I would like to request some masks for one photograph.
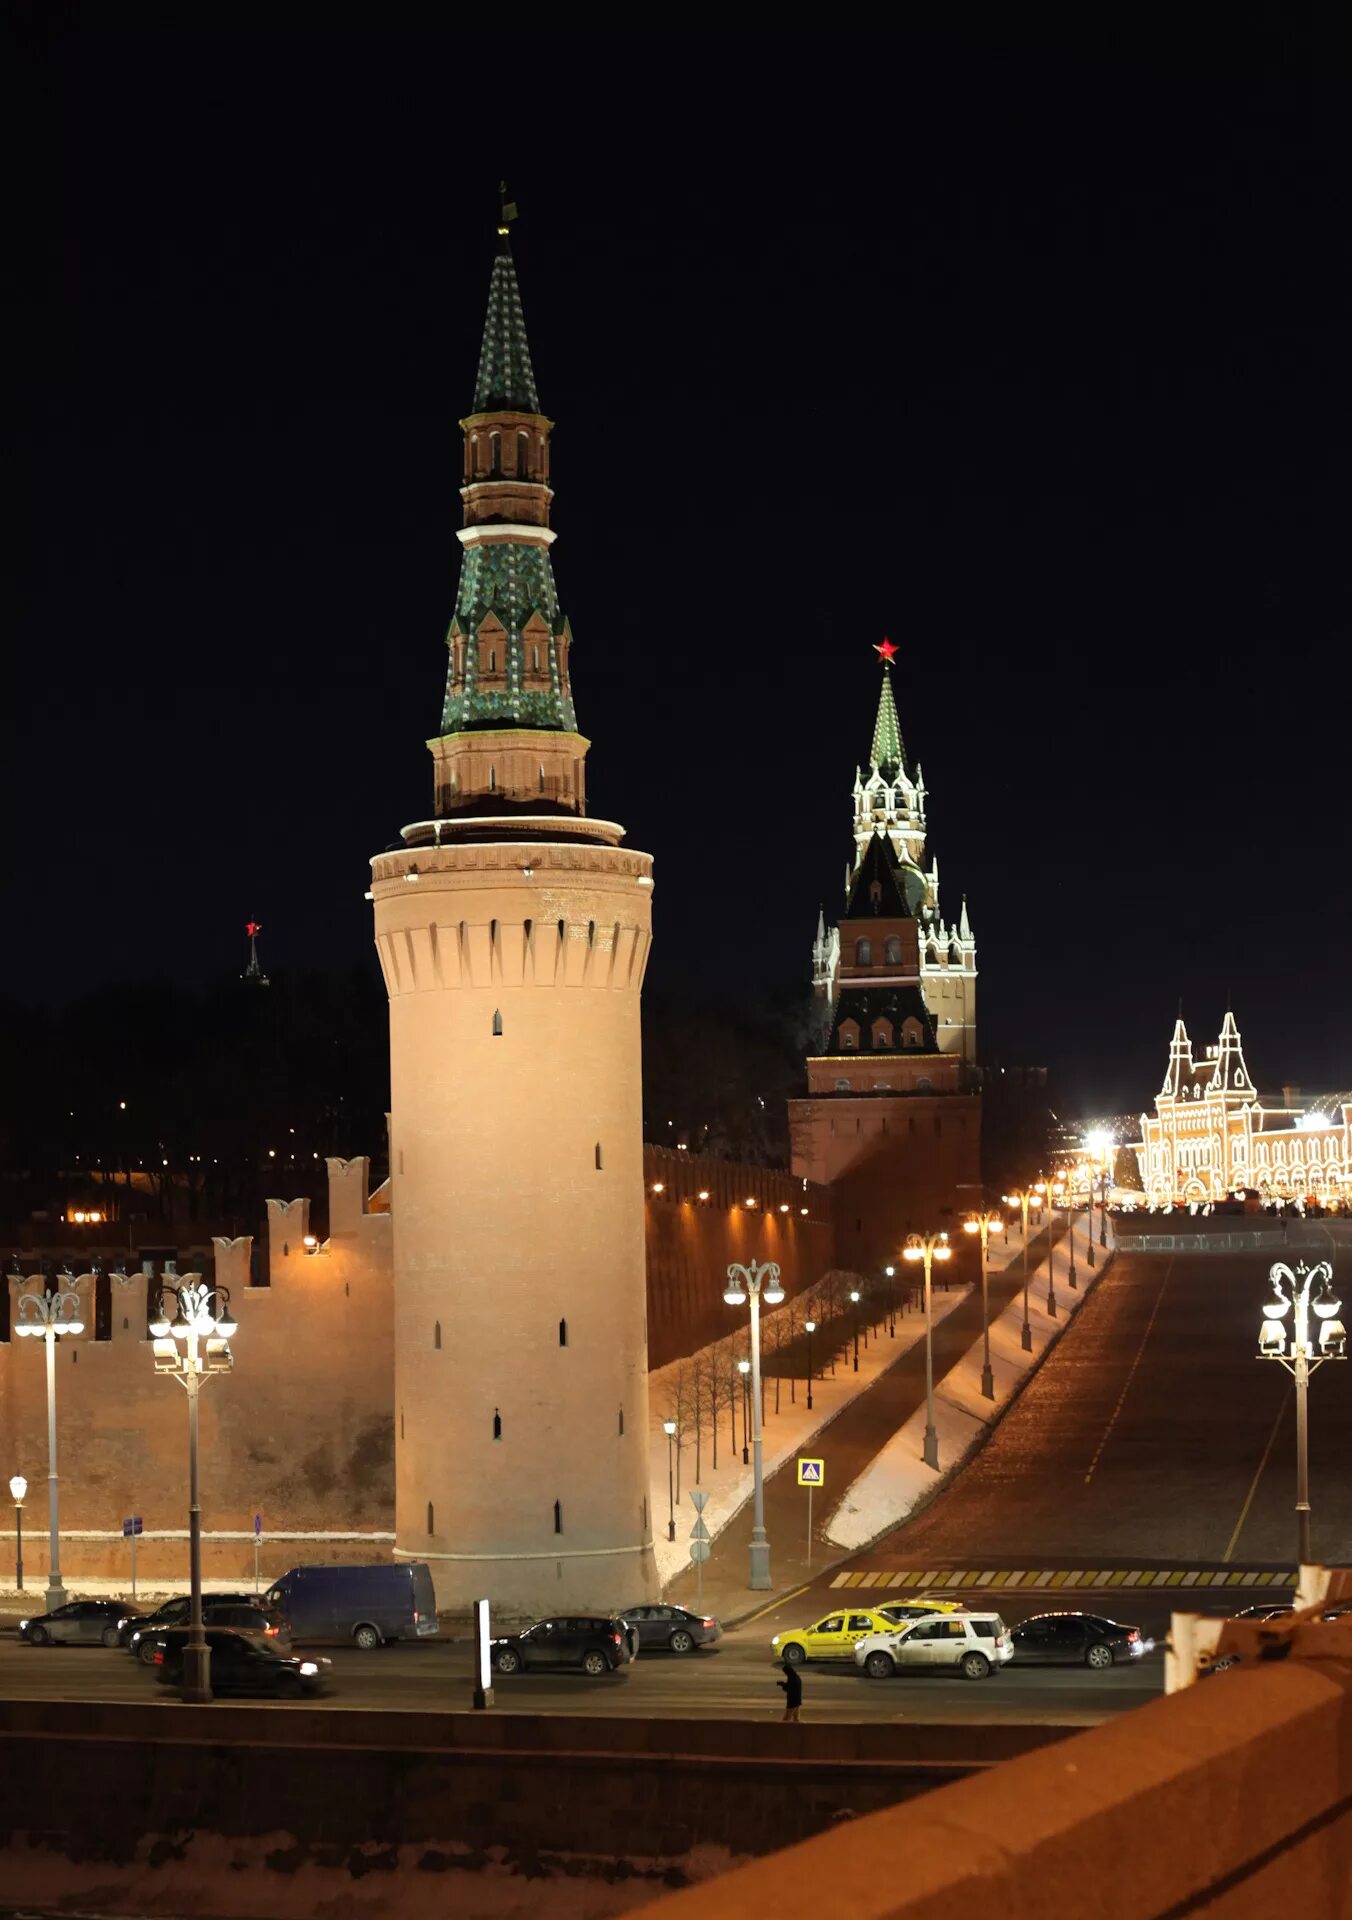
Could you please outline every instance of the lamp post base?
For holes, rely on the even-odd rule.
[[[1058,1311],[1056,1297],[1054,1291],[1049,1288],[1047,1299],[1047,1311],[1050,1317],[1054,1318],[1058,1317]]]
[[[194,1645],[190,1643],[184,1647],[182,1697],[185,1703],[198,1704],[211,1703],[213,1696],[210,1681],[210,1648],[205,1644]]]
[[[753,1538],[749,1551],[749,1587],[754,1591],[770,1590],[772,1584],[770,1566],[770,1550],[767,1539],[757,1540]]]
[[[1022,1324],[1021,1337],[1021,1343],[1024,1351],[1029,1352],[1033,1351],[1033,1343],[1030,1323],[1026,1321]]]
[[[939,1471],[939,1457],[937,1431],[933,1425],[928,1425],[925,1431],[923,1453],[924,1463],[934,1471]]]
[[[472,1693],[472,1706],[474,1710],[485,1710],[494,1707],[494,1689],[490,1686],[486,1688],[481,1687],[476,1684]]]
[[[669,1527],[668,1536],[669,1542],[674,1542],[676,1537],[676,1531],[674,1519],[669,1521]]]
[[[981,1387],[982,1396],[993,1401],[995,1397],[993,1378],[993,1371],[991,1365],[988,1361],[983,1364]]]
[[[46,1603],[48,1613],[67,1604],[68,1597],[66,1589],[59,1579],[54,1581],[49,1580],[46,1590]]]

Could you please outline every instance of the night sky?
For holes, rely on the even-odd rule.
[[[1158,1085],[1179,995],[1197,1044],[1213,1039],[1230,993],[1260,1085],[1352,1086],[1348,769],[1347,220],[1331,195],[1335,65],[1290,7],[1260,14],[1133,10],[1076,24],[937,9],[890,33],[721,32],[582,32],[461,33],[457,13],[294,8],[223,15],[111,5],[20,9],[19,103],[26,115],[17,309],[30,343],[13,359],[27,509],[9,528],[24,591],[10,629],[6,774],[17,849],[3,987],[23,1002],[64,1001],[112,979],[207,983],[241,969],[254,916],[270,968],[347,967],[371,954],[366,859],[428,811],[459,545],[460,417],[470,405],[504,173],[522,210],[513,238],[542,405],[554,420],[555,573],[575,631],[574,684],[593,807],[656,857],[654,1000],[714,993],[740,1007],[803,982],[819,904],[839,905],[855,765],[869,749],[884,634],[899,643],[897,694],[909,756],[922,759],[946,911],[966,892],[978,941],[985,1054],[1052,1065],[1072,1109],[1137,1110]]]

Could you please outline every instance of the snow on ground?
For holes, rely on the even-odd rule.
[[[1045,1257],[1031,1278],[1028,1293],[1033,1352],[1022,1349],[1023,1290],[991,1324],[990,1339],[994,1402],[980,1394],[984,1343],[979,1339],[955,1367],[937,1383],[934,1396],[939,1465],[937,1473],[926,1465],[922,1456],[927,1413],[922,1405],[847,1490],[827,1526],[827,1536],[834,1545],[847,1550],[859,1549],[902,1521],[923,1497],[957,1468],[1084,1301],[1086,1283],[1100,1274],[1108,1254],[1095,1244],[1096,1267],[1090,1273],[1085,1267],[1085,1218],[1076,1215],[1073,1226],[1079,1291],[1068,1288],[1068,1250],[1064,1241],[1056,1247],[1055,1278],[1058,1318],[1054,1320],[1047,1313],[1048,1272]]]
[[[814,1341],[814,1369],[825,1367],[824,1377],[813,1381],[813,1410],[807,1411],[805,1380],[798,1378],[792,1403],[788,1379],[781,1381],[780,1413],[775,1412],[775,1382],[768,1380],[763,1438],[764,1473],[766,1477],[812,1441],[850,1402],[923,1337],[923,1318],[916,1312],[898,1316],[896,1337],[871,1337],[866,1351],[861,1339],[859,1373],[853,1371],[850,1352],[836,1347],[851,1337],[848,1317],[836,1319],[831,1335],[824,1328]],[[696,1484],[694,1433],[686,1432],[676,1507],[676,1541],[668,1541],[668,1441],[661,1424],[669,1417],[678,1371],[713,1354],[718,1343],[655,1371],[649,1376],[650,1412],[651,1509],[659,1576],[664,1584],[689,1564],[689,1538],[696,1516],[688,1492]],[[711,1537],[716,1537],[753,1495],[753,1467],[742,1465],[739,1404],[737,1449],[729,1448],[729,1419],[726,1410],[721,1414],[717,1468],[715,1472],[707,1426],[701,1449],[699,1486],[710,1495],[702,1515]],[[936,1324],[968,1294],[966,1286],[934,1293],[934,1315]],[[802,1316],[806,1295],[762,1315],[762,1352],[767,1351],[766,1323],[794,1305]],[[831,1349],[837,1349],[836,1373],[830,1372]],[[737,1326],[745,1327],[744,1309]]]

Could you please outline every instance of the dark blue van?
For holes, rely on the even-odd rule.
[[[431,1573],[426,1563],[398,1563],[370,1566],[297,1566],[281,1577],[270,1590],[267,1603],[286,1614],[293,1642],[350,1642],[367,1651],[388,1641],[420,1639],[439,1632]]]

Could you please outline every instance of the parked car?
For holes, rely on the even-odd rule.
[[[560,1616],[536,1622],[517,1634],[497,1637],[490,1643],[493,1668],[502,1675],[548,1669],[579,1669],[594,1677],[616,1670],[634,1657],[623,1617],[587,1616]]]
[[[120,1643],[120,1623],[127,1613],[125,1603],[119,1600],[84,1600],[69,1603],[50,1612],[19,1621],[18,1637],[32,1645],[65,1644],[97,1644],[114,1648]]]
[[[124,1610],[124,1616],[119,1622],[121,1644],[130,1647],[134,1635],[147,1629],[187,1624],[192,1606],[190,1596],[182,1595],[169,1599],[149,1613]],[[228,1605],[248,1608],[262,1612],[267,1611],[267,1602],[262,1595],[249,1592],[213,1593],[203,1595],[204,1606]],[[234,1622],[224,1622],[220,1624],[239,1624]]]
[[[220,1695],[296,1698],[325,1691],[330,1663],[281,1652],[263,1635],[229,1628],[209,1628],[204,1636],[210,1652],[210,1681],[213,1694]],[[154,1663],[158,1682],[170,1686],[182,1686],[184,1652],[192,1629],[177,1626],[163,1630],[163,1644],[155,1650]]]
[[[1083,1664],[1095,1670],[1107,1670],[1117,1661],[1138,1658],[1147,1651],[1149,1645],[1138,1628],[1087,1613],[1057,1612],[1032,1616],[1013,1629],[1014,1656],[1019,1665],[1044,1664]]]
[[[439,1632],[432,1578],[427,1563],[397,1563],[371,1566],[297,1566],[281,1577],[267,1593],[267,1604],[287,1617],[294,1642],[351,1642],[363,1650],[373,1650],[387,1641],[422,1638]]]
[[[291,1652],[291,1642],[287,1621],[280,1612],[231,1602],[217,1602],[214,1598],[203,1602],[203,1628],[230,1629],[260,1635],[280,1651]],[[190,1623],[180,1619],[159,1627],[147,1622],[134,1631],[129,1644],[131,1652],[144,1665],[158,1664],[156,1656],[165,1647],[171,1635],[187,1629]]]
[[[810,1627],[786,1631],[774,1636],[770,1643],[774,1659],[799,1664],[807,1661],[851,1661],[856,1646],[865,1636],[882,1633],[895,1634],[910,1606],[903,1603],[894,1608],[838,1609]],[[923,1618],[935,1613],[956,1611],[955,1607],[942,1603],[925,1611]]]
[[[639,1650],[667,1650],[680,1654],[716,1644],[722,1636],[722,1626],[716,1618],[673,1605],[645,1605],[624,1609],[622,1617],[629,1627],[636,1631]]]
[[[956,1671],[969,1680],[981,1679],[1013,1658],[1014,1651],[1008,1630],[1000,1614],[951,1611],[928,1616],[897,1631],[867,1635],[854,1648],[854,1661],[870,1678],[885,1679],[900,1671]]]

